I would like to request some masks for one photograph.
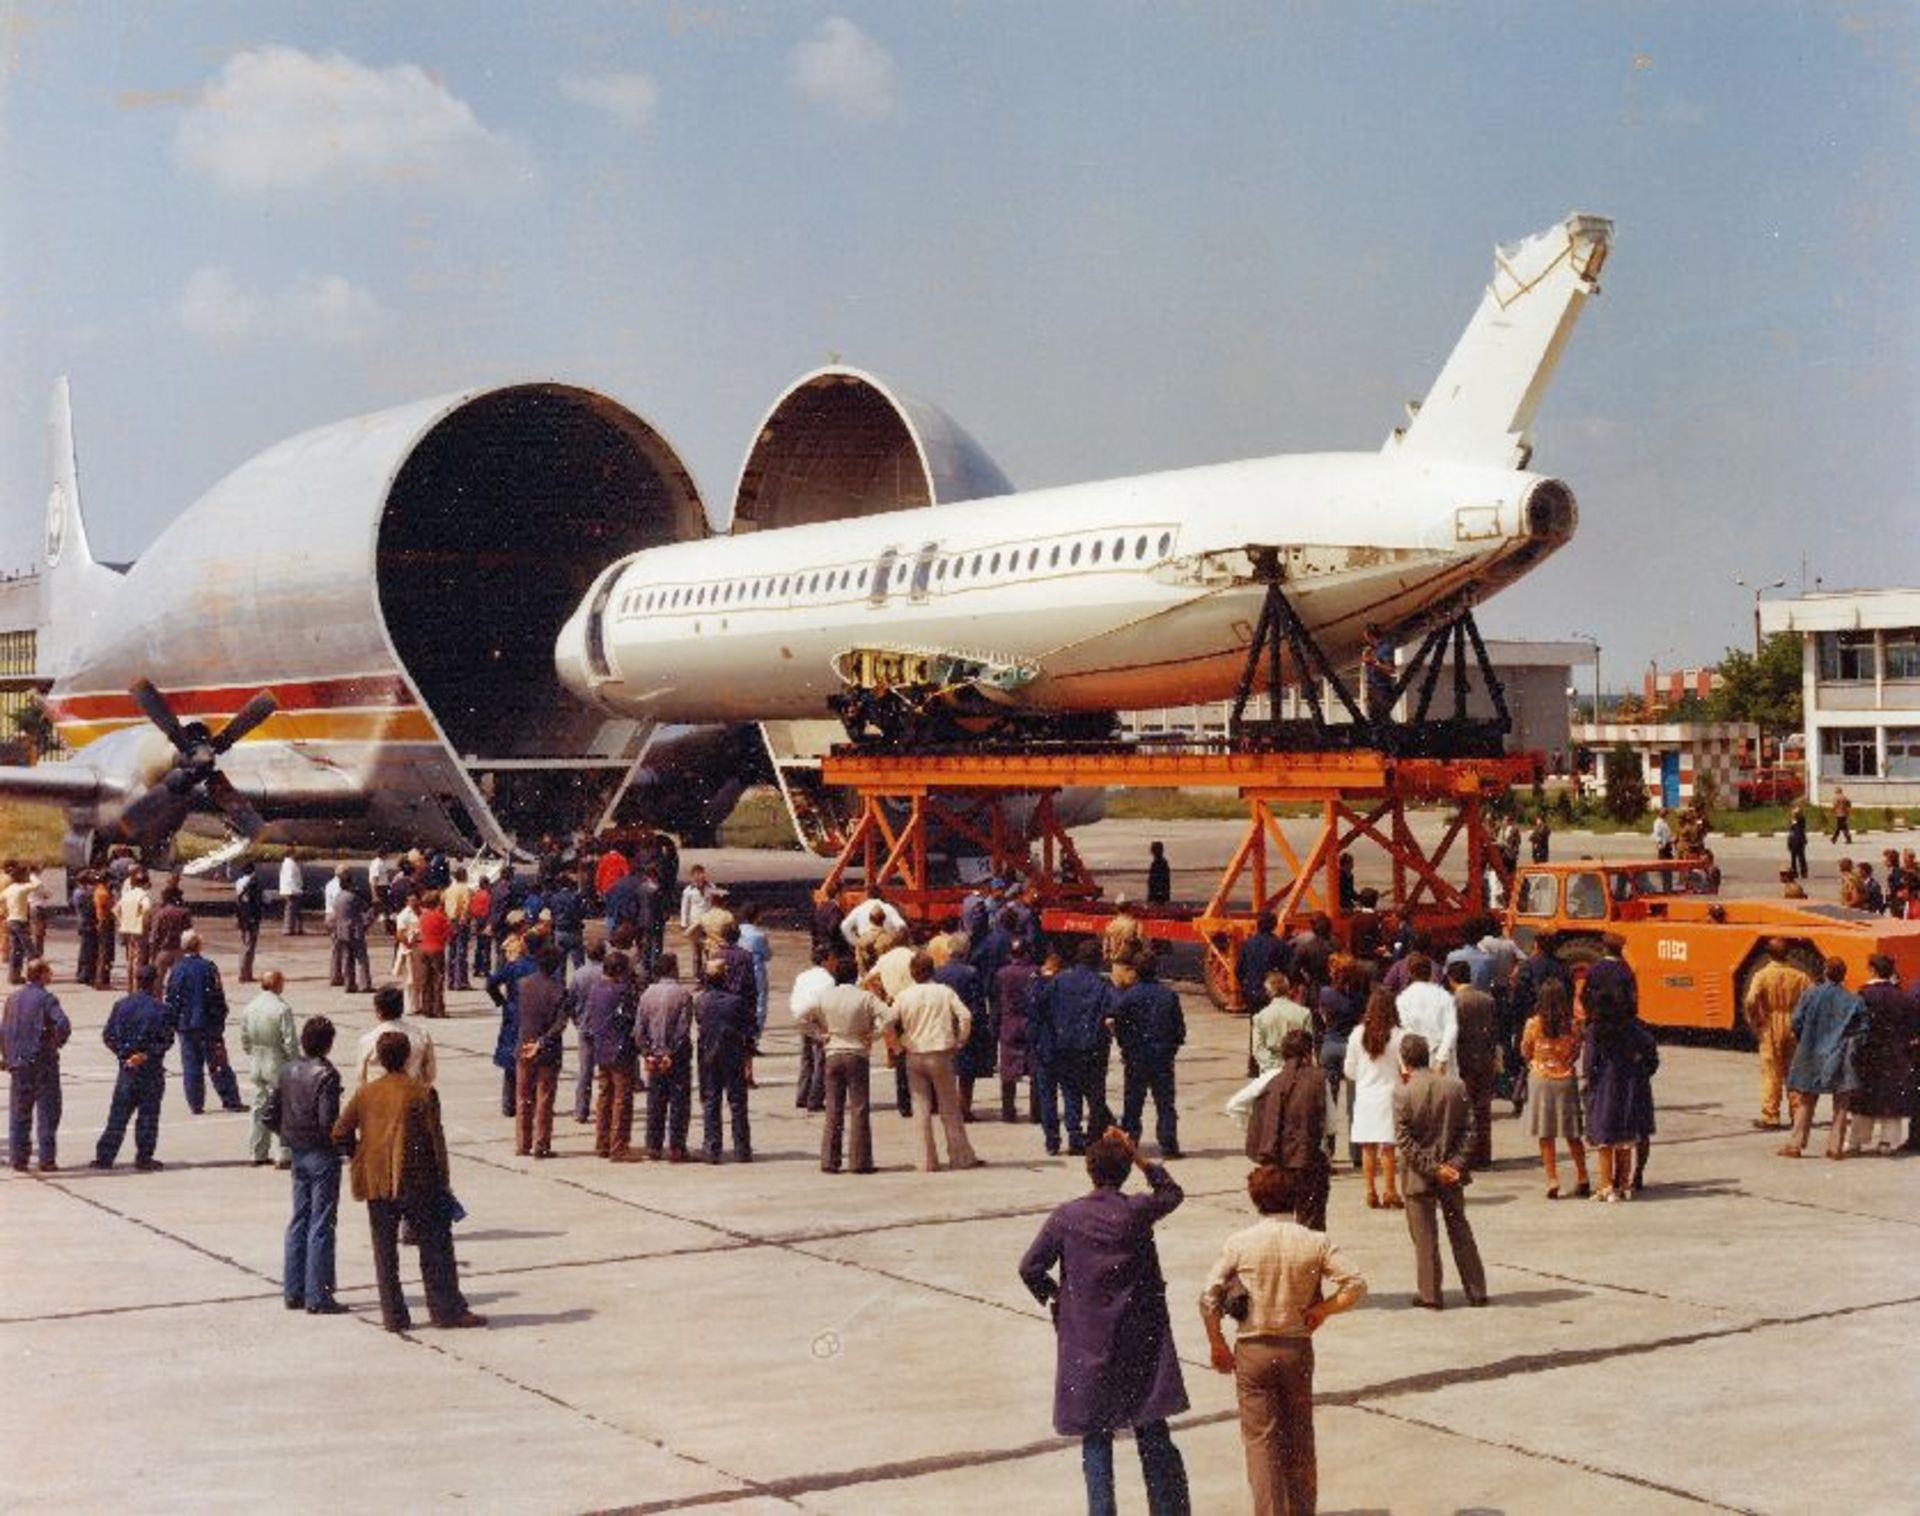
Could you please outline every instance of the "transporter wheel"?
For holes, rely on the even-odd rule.
[[[1587,966],[1599,961],[1604,955],[1604,948],[1600,938],[1589,935],[1561,936],[1553,949],[1555,957],[1569,968]]]
[[[1757,1046],[1757,1039],[1744,1014],[1746,995],[1751,979],[1766,962],[1765,939],[1758,939],[1752,946],[1733,975],[1734,992],[1730,1009],[1730,1023],[1726,1029],[1736,1046],[1749,1050]],[[1824,959],[1812,943],[1803,939],[1789,941],[1786,961],[1807,975],[1816,985],[1821,981],[1824,971]]]
[[[1203,979],[1208,996],[1217,1010],[1237,1014],[1243,1013],[1235,972],[1231,946],[1223,948],[1209,945],[1203,949],[1202,958]]]

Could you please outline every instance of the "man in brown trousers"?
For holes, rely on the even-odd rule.
[[[360,1086],[336,1122],[332,1134],[335,1145],[352,1149],[351,1180],[353,1197],[367,1202],[380,1303],[385,1329],[396,1333],[410,1330],[411,1322],[399,1275],[399,1230],[405,1219],[419,1247],[422,1276],[432,1323],[449,1329],[485,1326],[485,1318],[472,1312],[460,1289],[451,1234],[452,1209],[447,1156],[436,1092],[404,1072],[412,1046],[404,1033],[391,1031],[381,1036],[375,1051],[385,1076]]]
[[[1332,1166],[1325,1145],[1328,1105],[1326,1078],[1315,1061],[1312,1034],[1297,1028],[1286,1033],[1280,1044],[1281,1067],[1256,1100],[1249,1122],[1245,1154],[1254,1164],[1275,1166],[1292,1172],[1298,1224],[1325,1233]]]
[[[1286,1219],[1300,1208],[1300,1172],[1263,1164],[1248,1175],[1248,1192],[1261,1219],[1227,1239],[1199,1303],[1215,1370],[1235,1377],[1246,1466],[1256,1516],[1296,1516],[1316,1510],[1317,1462],[1313,1417],[1314,1335],[1327,1318],[1350,1309],[1366,1295],[1367,1283],[1326,1236]],[[1233,1344],[1228,1344],[1220,1322],[1229,1313],[1240,1321]]]
[[[562,1051],[562,1037],[569,1020],[569,1003],[564,982],[560,979],[561,953],[549,944],[536,953],[537,972],[519,980],[516,1067],[516,1154],[544,1159],[552,1156],[553,1113]]]
[[[1469,1159],[1473,1136],[1472,1110],[1464,1082],[1450,1075],[1434,1073],[1429,1066],[1431,1054],[1426,1038],[1416,1033],[1403,1037],[1399,1056],[1405,1081],[1393,1094],[1393,1111],[1409,1230],[1416,1252],[1417,1287],[1415,1304],[1435,1311],[1443,1307],[1437,1221],[1443,1217],[1460,1282],[1471,1306],[1489,1304],[1485,1273],[1464,1208],[1464,1187],[1470,1182]]]

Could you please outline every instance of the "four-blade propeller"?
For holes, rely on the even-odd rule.
[[[166,736],[176,752],[171,767],[162,780],[137,797],[122,814],[121,828],[133,838],[156,841],[175,832],[195,807],[196,791],[222,813],[240,835],[252,840],[266,823],[217,768],[218,758],[277,711],[277,700],[268,690],[257,693],[216,732],[197,720],[181,722],[160,690],[143,678],[129,692],[147,718]]]

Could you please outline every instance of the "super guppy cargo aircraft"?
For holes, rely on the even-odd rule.
[[[1609,250],[1611,222],[1579,213],[1523,242],[1497,249],[1493,281],[1431,391],[1378,453],[1292,455],[835,520],[754,529],[755,520],[736,521],[733,536],[647,547],[622,557],[599,576],[558,637],[554,659],[565,686],[599,711],[646,721],[709,721],[817,717],[854,708],[890,736],[911,736],[923,720],[947,736],[970,720],[991,725],[1217,699],[1233,694],[1266,593],[1254,556],[1275,550],[1293,609],[1331,658],[1352,657],[1370,621],[1401,637],[1453,617],[1517,579],[1570,539],[1577,521],[1573,492],[1561,481],[1529,472],[1531,424],[1549,379]]]
[[[695,482],[659,429],[608,396],[575,386],[541,381],[464,391],[317,428],[276,444],[235,470],[172,521],[130,568],[97,562],[85,528],[68,385],[54,389],[39,629],[39,670],[52,681],[47,706],[71,759],[0,769],[0,794],[63,810],[68,863],[81,865],[116,841],[162,856],[180,829],[232,840],[212,861],[256,839],[341,850],[414,845],[505,854],[607,817],[653,822],[696,844],[709,841],[742,789],[767,773],[766,744],[753,724],[639,724],[586,706],[556,680],[550,649],[564,619],[609,555],[711,531]],[[1008,491],[1008,482],[968,435],[936,408],[848,370],[803,378],[768,413],[747,458],[735,515],[852,515]]]

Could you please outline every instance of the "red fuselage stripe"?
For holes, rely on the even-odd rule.
[[[231,715],[262,688],[270,690],[284,712],[378,707],[405,708],[416,704],[403,679],[394,675],[367,675],[333,679],[279,682],[239,686],[164,690],[168,704],[182,720]],[[130,694],[122,692],[63,694],[47,703],[55,721],[105,721],[139,719],[142,714]]]

